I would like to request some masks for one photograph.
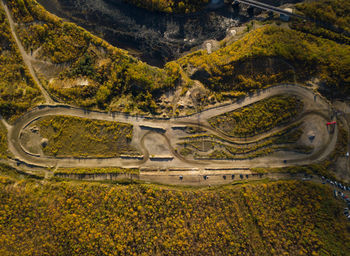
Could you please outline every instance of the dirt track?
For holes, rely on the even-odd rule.
[[[32,59],[26,52],[16,34],[14,22],[6,5],[1,1],[9,21],[12,34],[23,58],[35,82],[40,89],[48,105],[42,105],[25,114],[12,126],[2,120],[8,130],[9,148],[17,161],[29,165],[45,167],[126,167],[148,168],[156,170],[176,168],[189,169],[193,168],[202,171],[208,168],[212,169],[266,167],[281,167],[289,165],[301,165],[313,163],[323,159],[334,150],[337,139],[338,129],[331,135],[325,130],[325,123],[332,120],[332,110],[330,104],[319,95],[315,95],[313,91],[298,85],[281,85],[262,90],[248,96],[238,102],[206,110],[190,116],[167,119],[155,119],[137,116],[131,116],[120,113],[106,113],[86,110],[65,105],[55,104],[38,79],[32,66]],[[37,155],[27,151],[21,144],[20,136],[23,129],[39,118],[53,115],[64,115],[108,121],[115,121],[129,123],[134,126],[133,139],[132,143],[143,153],[143,160],[120,158],[90,159],[78,158],[57,158]],[[313,123],[313,129],[322,132],[317,137],[315,149],[311,155],[307,155],[290,152],[280,152],[270,156],[244,160],[193,160],[187,159],[178,154],[175,148],[180,136],[172,127],[190,125],[199,127],[230,142],[243,145],[269,137],[274,133],[278,132],[293,124],[301,121]],[[297,116],[292,123],[249,138],[232,138],[210,126],[207,120],[212,117],[238,109],[266,98],[282,94],[297,95],[304,103],[304,111]],[[154,158],[149,157],[152,155],[159,156]],[[287,159],[287,164],[283,162]]]
[[[207,125],[207,119],[214,116],[243,107],[271,96],[282,94],[296,95],[304,101],[304,111],[292,123],[311,120],[317,116],[318,120],[324,121],[314,124],[321,130],[325,131],[325,123],[331,120],[331,109],[327,101],[318,95],[315,102],[313,91],[298,85],[279,85],[255,93],[239,102],[208,110],[191,116],[167,119],[151,119],[147,117],[131,116],[121,113],[106,113],[86,110],[65,105],[42,105],[20,117],[12,127],[8,127],[9,149],[18,160],[29,164],[48,167],[129,167],[160,169],[179,168],[198,168],[202,170],[206,168],[234,168],[271,167],[281,167],[289,165],[300,165],[313,163],[321,160],[334,150],[337,137],[337,128],[333,134],[324,132],[319,139],[319,144],[311,155],[307,155],[290,152],[281,152],[270,156],[244,160],[188,160],[178,154],[174,148],[179,137],[172,128],[184,124],[192,124],[207,129],[221,137],[226,136],[229,140],[242,144],[265,138],[279,130],[283,129],[291,124],[273,129],[268,132],[249,138],[232,138],[218,132]],[[92,119],[130,123],[134,126],[134,133],[133,142],[143,154],[143,160],[119,158],[92,159],[74,158],[57,158],[42,156],[37,156],[23,149],[20,139],[20,135],[23,129],[43,116],[66,115]],[[149,148],[144,144],[145,140],[153,140],[155,144],[160,143],[168,149],[164,159],[150,159],[150,155],[164,156],[163,152],[154,151],[156,147]],[[157,139],[152,139],[152,134],[157,134],[163,137],[164,141]],[[282,162],[287,159],[287,164]]]

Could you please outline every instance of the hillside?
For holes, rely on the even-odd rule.
[[[31,108],[36,105],[43,102],[43,98],[40,94],[40,91],[30,75],[28,70],[24,63],[22,58],[16,45],[14,39],[11,35],[11,31],[4,11],[0,4],[0,115],[12,121]]]
[[[220,49],[210,54],[202,50],[191,53],[174,62],[169,62],[163,70],[150,66],[130,56],[127,52],[112,46],[72,23],[68,23],[50,14],[33,0],[25,0],[21,5],[16,1],[9,2],[17,28],[18,35],[24,47],[31,57],[33,66],[40,75],[41,81],[52,97],[57,101],[89,108],[111,111],[119,111],[135,113],[146,113],[172,115],[176,113],[180,99],[165,99],[177,89],[183,95],[195,85],[194,79],[204,83],[205,89],[201,89],[200,104],[204,106],[229,98],[233,99],[249,92],[283,82],[294,82],[303,83],[313,79],[318,79],[319,83],[333,90],[335,94],[348,93],[349,87],[350,47],[294,30],[271,25],[262,27],[245,34],[241,39],[228,44],[223,42]],[[162,104],[166,101],[172,101],[171,104]]]
[[[263,88],[272,84],[284,82],[304,82],[313,77],[317,77],[329,86],[342,92],[349,93],[349,88],[350,46],[338,44],[332,41],[323,39],[291,29],[286,29],[274,26],[264,26],[249,33],[239,40],[222,48],[215,52],[209,55],[203,51],[195,52],[176,61],[182,66],[193,79],[198,79],[214,91],[229,91],[248,92],[254,90]]]
[[[126,51],[113,47],[74,24],[65,22],[47,12],[33,0],[27,0],[23,2],[10,1],[9,6],[18,25],[17,32],[24,47],[34,58],[33,65],[41,73],[44,85],[52,96],[57,100],[86,107],[97,107],[101,109],[118,109],[122,95],[128,97],[128,105],[123,109],[140,109],[147,112],[155,110],[154,97],[174,84],[179,76],[175,73],[168,77],[167,71],[152,67],[128,55]]]
[[[346,255],[350,248],[349,224],[341,215],[341,204],[333,199],[332,192],[329,188],[296,181],[283,181],[230,186],[214,189],[200,189],[194,190],[169,188],[150,185],[130,185],[120,186],[96,183],[50,182],[43,184],[39,181],[19,181],[14,178],[8,178],[11,171],[2,166],[2,173],[0,194],[1,210],[0,232],[2,236],[0,249],[1,255],[35,254],[76,255],[151,255],[155,254],[182,255],[279,255],[287,254],[300,255]]]

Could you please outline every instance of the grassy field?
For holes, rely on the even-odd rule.
[[[54,172],[55,176],[57,173],[58,175],[61,174],[114,174],[112,173],[121,174],[139,174],[139,169],[134,169],[116,168],[59,168]]]
[[[273,128],[287,123],[297,116],[297,114],[301,112],[304,104],[297,98],[292,96],[275,96],[258,102],[240,109],[214,117],[208,120],[212,126],[230,136],[237,137],[244,137],[251,136],[265,132]]]
[[[260,182],[206,189],[181,189],[152,185],[119,185],[78,182],[60,182],[50,181],[43,183],[33,180],[19,180],[7,173],[3,173],[0,165],[0,232],[2,236],[0,242],[0,254],[5,255],[184,255],[346,255],[350,248],[350,228],[349,223],[342,214],[342,204],[334,199],[330,188],[296,181]]]
[[[40,119],[38,122],[39,131],[42,137],[48,139],[48,144],[43,150],[45,154],[60,157],[64,156],[85,157],[113,157],[125,154],[137,155],[138,153],[130,144],[133,132],[133,126],[129,124],[116,122],[110,122],[73,117],[63,116],[50,116]]]
[[[10,27],[3,9],[0,4],[0,114],[6,119],[13,122],[17,117],[32,107],[42,102],[43,99],[39,89],[35,84],[26,67],[10,31]]]

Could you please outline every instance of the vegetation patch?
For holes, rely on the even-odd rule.
[[[34,0],[12,1],[7,1],[18,24],[17,30],[27,51],[36,53],[36,58],[48,61],[64,69],[55,75],[48,77],[47,88],[51,95],[60,101],[85,107],[116,111],[159,114],[163,112],[172,113],[173,108],[162,109],[156,103],[164,93],[177,86],[183,86],[184,91],[194,83],[193,79],[199,80],[209,88],[207,98],[211,97],[215,101],[236,98],[253,91],[283,82],[304,82],[313,77],[318,78],[334,91],[349,93],[350,55],[350,46],[343,45],[294,30],[268,25],[252,31],[237,41],[226,45],[211,54],[207,54],[204,50],[191,53],[176,61],[167,63],[164,69],[152,67],[132,57],[125,51],[115,48],[76,25],[66,22],[47,12]],[[168,7],[168,3],[173,7],[182,2],[175,1],[141,1],[146,5],[158,6],[157,4]],[[195,1],[182,1],[186,6]]]
[[[24,180],[27,182],[29,181],[40,180],[44,179],[44,173],[40,171],[36,171],[36,173],[34,174],[27,173],[16,169],[6,164],[0,163],[0,183],[4,184],[8,184],[13,183],[20,180]]]
[[[0,255],[42,254],[55,255],[96,255],[100,253],[112,255],[151,255],[155,254],[180,255],[282,255],[346,255],[350,248],[349,223],[342,214],[342,205],[334,199],[330,188],[296,181],[285,181],[228,186],[219,189],[177,190],[150,185],[130,185],[126,186],[78,182],[59,182],[49,181],[44,183],[23,181],[15,185],[11,183],[0,183],[0,231],[2,235],[0,242]]]
[[[125,123],[101,121],[67,116],[51,116],[40,119],[37,123],[41,136],[47,140],[47,144],[43,149],[44,153],[51,156],[62,157],[72,156],[75,157],[116,157],[123,154],[132,155],[137,155],[139,154],[130,144],[133,134],[133,126]]]
[[[206,51],[202,50],[192,53],[178,60],[179,65],[184,68],[191,77],[197,79],[206,84],[208,88],[218,92],[226,91],[241,92],[248,92],[267,87],[273,84],[285,82],[305,81],[316,75],[329,86],[342,92],[349,92],[350,57],[350,46],[338,44],[332,41],[320,38],[291,29],[286,29],[279,27],[270,25],[266,25],[247,34],[243,38],[216,51],[211,54],[207,54]],[[244,64],[246,67],[242,74],[240,67]],[[260,61],[263,65],[256,64]]]
[[[268,98],[253,104],[234,111],[223,114],[212,118],[207,121],[215,128],[230,136],[237,137],[244,137],[251,136],[265,132],[275,127],[288,123],[300,113],[303,107],[302,102],[297,97],[291,96],[273,96],[275,97]]]
[[[305,21],[295,20],[292,24],[293,28],[319,36],[339,42],[349,44],[350,42],[350,18],[348,14],[350,11],[350,5],[349,1],[345,0],[317,0],[319,1],[304,2],[296,5],[297,10],[303,14],[311,20]]]
[[[340,255],[344,255],[340,248],[336,247],[340,245],[327,243],[338,236],[335,229],[341,230],[340,226],[336,227],[339,223],[335,223],[330,226],[326,223],[334,221],[335,216],[342,217],[342,211],[337,212],[333,210],[336,203],[332,197],[331,189],[315,185],[308,185],[298,182],[281,182],[271,183],[258,186],[254,185],[245,185],[241,193],[244,198],[245,203],[253,217],[262,239],[267,243],[275,245],[271,250],[271,254],[283,255],[283,250],[289,251],[290,254],[298,255],[325,255],[329,254]],[[323,219],[322,223],[314,224],[313,218],[318,219]],[[292,244],[293,242],[299,244],[300,248],[296,249]],[[300,234],[307,235],[307,239],[300,239]],[[301,194],[295,197],[295,194],[291,191],[297,191]],[[283,234],[278,234],[283,226]],[[313,245],[307,249],[306,244]],[[310,195],[311,189],[316,189]],[[328,209],[324,208],[327,204],[330,208]],[[282,249],[282,243],[284,248]]]
[[[214,135],[210,135],[204,134],[194,135],[182,138],[182,139],[186,141],[177,143],[177,145],[181,147],[179,152],[182,156],[186,157],[190,155],[197,159],[205,158],[206,159],[249,159],[264,156],[279,151],[293,151],[299,153],[309,154],[313,151],[313,147],[307,147],[297,143],[300,137],[303,133],[303,129],[299,128],[300,123],[291,126],[279,132],[277,132],[266,138],[255,142],[244,144],[240,144],[231,142]]]
[[[0,158],[6,158],[8,153],[7,136],[7,130],[1,122],[0,123]]]
[[[132,111],[139,111],[155,113],[157,109],[155,101],[161,93],[177,84],[180,69],[176,63],[168,63],[164,69],[160,69],[148,65],[129,55],[126,51],[113,47],[106,42],[74,24],[66,22],[48,12],[34,0],[28,0],[18,1],[12,0],[8,2],[15,20],[19,24],[17,29],[21,40],[28,52],[36,53],[36,59],[52,62],[52,68],[60,67],[56,74],[44,75],[47,79],[47,89],[57,100],[90,108],[97,108],[105,110],[116,110],[125,112]],[[120,107],[119,103],[126,95],[129,100]]]
[[[24,112],[36,105],[42,102],[43,98],[38,87],[37,87],[24,63],[20,53],[12,36],[9,24],[6,18],[5,12],[2,6],[0,4],[0,115],[9,121],[13,121]]]
[[[320,163],[301,166],[292,166],[280,168],[252,168],[252,172],[263,173],[268,173],[275,172],[279,173],[283,172],[292,173],[290,174],[298,173],[315,174],[313,175],[323,176],[333,180],[339,180],[336,176],[337,169],[336,164],[339,157],[344,157],[347,151],[347,143],[348,139],[346,131],[340,122],[337,123],[339,129],[337,141],[334,151],[323,161]]]
[[[117,168],[60,168],[54,172],[55,175],[66,174],[139,174],[139,169],[118,168]]]

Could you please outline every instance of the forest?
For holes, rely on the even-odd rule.
[[[350,93],[350,46],[340,44],[292,29],[287,29],[280,27],[271,25],[267,25],[246,34],[243,38],[223,47],[211,54],[207,54],[204,50],[194,52],[177,60],[180,66],[194,79],[198,79],[212,90],[217,91],[229,91],[248,92],[267,87],[273,84],[285,82],[304,82],[314,76],[318,77],[329,87],[336,91],[346,93]],[[242,66],[248,67],[242,70]]]
[[[315,1],[310,2],[302,3],[296,5],[297,9],[308,17],[318,22],[322,22],[335,28],[339,30],[339,32],[346,32],[349,37],[350,33],[350,18],[348,14],[350,11],[350,2],[346,0],[321,0]]]
[[[6,19],[5,12],[0,4],[0,115],[11,122],[29,109],[43,101],[43,97],[41,96],[39,88],[35,84],[25,65],[10,31],[9,23]]]
[[[295,19],[291,24],[292,28],[324,38],[332,40],[340,43],[350,45],[350,20],[349,15],[347,15],[350,11],[350,6],[349,1],[345,0],[321,0],[317,1],[304,2],[296,5],[296,10],[308,18],[304,20]]]
[[[345,255],[350,249],[349,222],[341,215],[342,204],[334,199],[330,188],[320,185],[296,181],[258,182],[241,185],[237,184],[218,188],[182,189],[153,185],[124,185],[63,181],[54,179],[45,183],[16,174],[14,169],[0,165],[1,174],[0,185],[0,255],[154,255],[341,255]]]

